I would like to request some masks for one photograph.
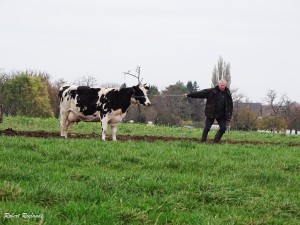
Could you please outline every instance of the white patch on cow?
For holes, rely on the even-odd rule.
[[[134,104],[138,104],[138,101],[133,97],[131,97],[131,103]]]
[[[68,91],[77,90],[78,86],[72,85],[68,88]]]
[[[70,110],[68,114],[68,116],[67,118],[69,122],[81,122],[79,121],[89,122],[100,121],[100,116],[99,112],[94,113],[93,115],[89,115],[87,116],[77,110]]]
[[[143,91],[143,92],[146,99],[145,105],[150,105],[151,104],[149,99],[148,98],[147,94],[148,90],[143,86],[139,88]]]
[[[113,124],[117,124],[122,121],[123,118],[125,117],[126,113],[122,113],[122,111],[123,110],[119,109],[115,111],[113,109],[112,111],[109,115],[109,119],[108,122],[110,125]]]
[[[104,110],[108,110],[104,108],[106,107],[105,106],[106,104],[105,102],[102,106],[103,111]]]
[[[98,94],[99,98],[100,97],[103,95],[105,99],[107,99],[106,94],[112,90],[116,90],[113,88],[101,88],[101,89]]]

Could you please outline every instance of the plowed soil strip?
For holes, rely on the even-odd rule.
[[[169,142],[176,141],[195,142],[199,142],[200,144],[200,139],[183,137],[182,138],[178,137],[149,136],[147,135],[142,136],[120,135],[117,136],[118,141],[144,141],[149,142],[162,141]],[[33,137],[42,138],[62,138],[59,132],[34,131],[16,131],[10,128],[5,130],[0,130],[0,135],[13,136]],[[300,146],[300,143],[290,143],[272,142],[250,141],[242,141],[227,139],[225,139],[220,142],[220,144],[224,143],[233,144],[240,144],[263,145],[283,145],[292,147],[295,146]],[[91,134],[82,134],[75,133],[67,135],[69,139],[88,139],[93,138],[101,140],[101,135],[93,133]],[[205,144],[209,143],[213,144],[212,140],[208,140]],[[111,141],[111,137],[107,136],[107,140]]]

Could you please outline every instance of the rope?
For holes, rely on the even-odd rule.
[[[148,96],[144,95],[142,96],[132,96],[132,98],[146,98]]]
[[[184,94],[178,95],[179,94],[176,94],[172,95],[152,95],[155,96],[168,97],[184,97]]]
[[[184,95],[180,94],[182,95],[152,95],[152,97],[156,96],[167,97],[184,97]],[[134,98],[142,98],[149,97],[149,95],[145,96],[147,95],[142,95],[144,96],[131,96]]]

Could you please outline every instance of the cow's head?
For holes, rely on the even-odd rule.
[[[133,86],[132,88],[134,93],[133,94],[132,98],[133,102],[141,104],[147,106],[151,105],[151,104],[147,96],[147,93],[149,89],[149,87],[144,85],[145,84],[139,84],[141,85]]]

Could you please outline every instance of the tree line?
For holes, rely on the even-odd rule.
[[[45,72],[25,70],[27,71],[6,73],[0,71],[0,104],[4,105],[3,110],[6,115],[22,115],[36,117],[59,117],[59,103],[58,92],[59,88],[67,83],[63,78],[52,82],[49,74]],[[186,84],[178,80],[175,84],[170,85],[160,92],[155,85],[151,85],[148,94],[152,105],[148,107],[134,106],[130,108],[125,118],[125,121],[132,121],[143,123],[150,121],[155,124],[160,125],[203,127],[205,120],[204,109],[206,100],[202,99],[185,98],[183,94],[200,90],[197,81],[188,81]],[[296,134],[300,129],[300,104],[289,99],[286,95],[278,96],[275,90],[269,90],[265,97],[265,104],[249,102],[243,94],[239,93],[239,89],[231,89],[234,105],[233,117],[230,125],[232,129],[249,131],[250,130],[265,130],[276,131],[295,130]],[[227,79],[229,87],[231,82],[230,68],[230,64],[225,62],[220,56],[218,63],[214,67],[212,73],[212,87],[216,86],[219,79]],[[73,82],[77,85],[97,86],[97,79],[91,76],[85,76]],[[125,84],[106,83],[100,86],[111,87],[118,87],[122,88],[128,86]]]

